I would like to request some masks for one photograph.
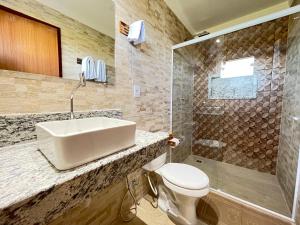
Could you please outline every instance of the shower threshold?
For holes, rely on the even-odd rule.
[[[191,155],[183,162],[194,166],[200,169],[208,175],[210,180],[210,186],[213,191],[222,195],[226,195],[223,197],[233,197],[230,199],[240,199],[244,202],[248,202],[253,205],[257,205],[261,208],[271,211],[289,218],[291,217],[291,211],[288,207],[276,176],[237,166],[226,163],[213,160],[194,155]]]

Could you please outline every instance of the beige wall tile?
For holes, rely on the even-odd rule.
[[[124,113],[124,117],[136,121],[139,129],[155,131],[160,130],[169,130],[171,63],[172,59],[171,52],[171,46],[181,42],[191,35],[185,28],[162,0],[143,0],[139,1],[125,0],[115,0],[116,20],[116,29],[120,20],[129,23],[139,19],[144,19],[146,24],[147,41],[142,46],[134,47],[128,43],[125,36],[116,32],[115,43],[115,60],[116,70],[115,85],[107,87],[91,83],[77,92],[74,100],[75,110],[87,110],[109,108],[121,108]],[[56,78],[51,79],[42,75],[22,74],[9,71],[0,71],[0,85],[4,86],[0,91],[0,113],[64,111],[69,110],[69,95],[72,88],[76,83],[72,81]],[[38,10],[32,10],[41,6],[34,0],[9,1],[5,0],[3,4],[22,11],[32,16],[39,17]],[[64,37],[69,46],[64,51],[73,57],[75,53],[72,47],[77,45],[72,39],[70,33],[66,33]],[[133,98],[132,93],[132,83],[140,85],[142,93],[140,98]],[[58,25],[63,25],[53,16],[49,22]],[[64,56],[67,65],[73,60]],[[73,22],[68,20],[66,26]],[[85,47],[79,48],[84,52]],[[46,19],[46,13],[42,18]]]
[[[88,55],[97,59],[99,58],[105,61],[107,65],[114,66],[114,46],[115,42],[112,38],[97,31],[71,18],[64,15],[53,9],[41,4],[34,0],[28,0],[14,1],[4,0],[0,3],[5,6],[33,17],[49,23],[58,27],[61,29],[61,39],[62,61],[63,78],[76,79],[81,71],[81,65],[78,65],[76,59],[78,58],[82,58]]]
[[[138,122],[138,128],[148,130],[168,130],[169,122],[169,85],[171,74],[171,54],[170,50],[173,43],[164,32],[166,28],[164,22],[152,22],[152,18],[157,18],[151,14],[157,11],[148,11],[149,7],[159,9],[160,19],[165,21],[166,17],[165,13],[170,13],[163,1],[151,1],[151,7],[146,0],[141,1],[127,2],[123,0],[118,2],[116,8],[117,18],[121,19],[128,23],[141,18],[147,17],[146,28],[149,33],[148,42],[143,46],[134,49],[121,34],[116,35],[116,81],[114,86],[105,87],[92,83],[88,83],[86,88],[78,90],[75,97],[75,110],[85,110],[109,108],[121,108],[124,112],[125,117]],[[69,95],[76,82],[69,80],[55,78],[39,75],[17,73],[10,71],[2,71],[0,75],[0,83],[6,88],[0,89],[0,107],[1,113],[36,112],[59,111],[67,111],[69,107]],[[62,216],[54,220],[50,225],[70,224],[74,225],[97,224],[109,224],[118,217],[121,200],[125,192],[125,186],[124,182],[114,185],[83,203],[77,206]],[[138,174],[133,176],[138,177],[139,183],[136,194],[140,199],[148,189],[142,175]],[[142,96],[136,100],[132,96],[132,80],[142,86]],[[187,32],[180,23],[176,21],[183,33]],[[132,5],[136,5],[137,9],[131,10]],[[166,47],[164,42],[169,43]],[[162,30],[157,32],[157,28]]]

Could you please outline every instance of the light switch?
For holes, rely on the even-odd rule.
[[[139,85],[133,85],[133,91],[134,97],[140,97],[141,93],[141,89]]]

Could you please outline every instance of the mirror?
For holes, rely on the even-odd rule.
[[[113,84],[115,75],[114,44],[115,46],[115,19],[114,4],[112,0],[88,0],[84,1],[80,0],[36,0],[29,4],[22,1],[7,2],[0,6],[0,28],[7,31],[0,34],[0,73],[11,73],[24,76],[29,75],[38,75],[38,74],[61,77],[65,79],[71,79],[78,80],[80,72],[84,71],[87,78],[91,81],[109,84]]]

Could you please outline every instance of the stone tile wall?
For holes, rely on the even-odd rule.
[[[172,45],[183,42],[190,34],[162,0],[115,0],[116,22],[116,30],[120,20],[129,24],[136,20],[144,19],[146,24],[146,43],[138,47],[134,47],[128,43],[126,37],[116,32],[115,41],[115,57],[116,73],[114,85],[106,87],[93,83],[88,83],[87,87],[79,89],[74,98],[74,104],[75,110],[92,110],[110,108],[119,108],[123,112],[124,118],[136,121],[138,129],[153,131],[164,130],[169,130],[170,102],[171,67],[172,58],[171,49]],[[50,77],[41,75],[17,73],[10,71],[1,71],[0,76],[0,113],[4,114],[17,113],[69,111],[69,96],[72,89],[77,83],[76,81]],[[92,196],[90,200],[80,204],[61,217],[56,219],[53,224],[71,224],[95,224],[100,221],[104,224],[109,224],[118,217],[121,199],[125,190],[124,182],[108,188],[105,192],[101,192],[96,196]],[[32,0],[9,1],[5,0],[0,3],[21,10],[28,2],[32,3],[31,8],[37,3]],[[141,97],[135,99],[132,94],[133,83],[141,86]],[[141,184],[137,187],[142,196],[148,188]],[[36,9],[25,12],[33,17]],[[142,179],[141,173],[137,173],[134,177]]]
[[[66,120],[70,119],[70,112],[58,112],[56,113],[49,113],[27,114],[18,114],[2,116],[0,114],[0,148],[6,146],[36,140],[35,126],[37,123],[49,121]],[[74,116],[77,118],[104,117],[122,119],[122,112],[115,110],[97,110],[99,111],[80,112],[76,112]]]
[[[151,0],[145,1],[125,0],[127,1],[117,0],[116,7],[117,21],[122,20],[129,24],[138,19],[144,19],[146,26],[146,43],[138,47],[134,47],[127,42],[126,37],[118,33],[116,37],[116,75],[120,75],[119,80],[121,86],[127,88],[129,96],[126,97],[128,103],[125,107],[124,112],[125,117],[135,121],[143,127],[151,131],[162,130],[169,130],[170,106],[170,92],[172,63],[172,53],[171,48],[173,44],[182,42],[191,35],[188,32],[162,0]],[[131,89],[133,83],[141,86],[141,98],[133,98]]]
[[[146,43],[140,46],[134,47],[128,43],[125,36],[116,32],[115,43],[115,60],[116,70],[115,85],[106,87],[98,84],[88,83],[87,87],[81,89],[77,92],[74,100],[75,110],[90,110],[108,108],[120,108],[124,113],[124,118],[137,122],[139,129],[154,131],[161,130],[169,130],[170,98],[171,67],[172,57],[171,46],[182,42],[191,36],[182,24],[162,0],[143,0],[139,1],[127,0],[115,0],[116,24],[116,30],[117,30],[120,19],[129,24],[136,20],[143,19],[146,25]],[[43,112],[69,111],[69,95],[76,82],[63,79],[46,77],[41,75],[23,74],[6,71],[0,72],[0,113]],[[0,3],[16,9],[20,10],[24,7],[29,15],[34,16],[37,10],[33,7],[37,4],[34,0],[29,0],[11,1],[5,0]],[[134,98],[132,92],[133,84],[137,84],[141,86],[141,97]],[[30,2],[30,8],[25,4]]]

